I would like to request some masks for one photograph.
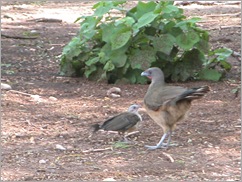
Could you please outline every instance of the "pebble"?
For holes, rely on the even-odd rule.
[[[11,90],[13,88],[11,86],[7,84],[1,83],[1,89],[6,90]]]
[[[46,160],[42,159],[40,160],[39,161],[40,164],[45,164],[46,162]]]
[[[121,89],[117,87],[114,87],[110,88],[107,92],[107,96],[115,98],[121,97]]]
[[[106,178],[102,181],[117,181],[113,178]]]
[[[57,144],[56,145],[56,149],[64,151],[67,149],[61,145]]]
[[[53,101],[57,101],[58,99],[56,97],[50,96],[49,99]]]

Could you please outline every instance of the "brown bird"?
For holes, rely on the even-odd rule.
[[[107,120],[101,125],[97,124],[92,125],[92,126],[94,129],[94,133],[101,129],[105,130],[106,131],[118,131],[119,133],[124,135],[124,140],[127,141],[126,137],[124,134],[125,132],[129,133],[135,130],[136,128],[136,124],[140,121],[142,121],[142,119],[139,113],[138,114],[138,109],[142,106],[134,104],[129,107],[127,112],[124,112],[115,116],[114,116]]]
[[[208,86],[203,86],[195,88],[187,89],[182,87],[176,86],[168,86],[165,84],[163,71],[156,67],[152,67],[141,73],[141,76],[145,76],[151,79],[151,83],[146,94],[144,98],[144,104],[147,112],[150,117],[159,125],[163,128],[164,133],[160,140],[156,146],[145,146],[149,149],[166,148],[170,145],[172,131],[175,129],[177,123],[185,118],[191,106],[191,102],[196,99],[200,99],[210,90]],[[167,136],[168,136],[167,143],[163,143]]]

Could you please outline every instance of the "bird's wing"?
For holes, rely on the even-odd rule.
[[[125,131],[130,128],[137,124],[140,120],[139,116],[133,113],[128,112],[124,112],[105,121],[101,127],[102,129],[112,131]]]
[[[182,87],[172,86],[166,86],[154,85],[149,88],[145,97],[144,102],[147,108],[155,111],[160,109],[161,106],[164,106],[172,103],[172,99],[173,100],[180,95],[186,91],[187,89]]]

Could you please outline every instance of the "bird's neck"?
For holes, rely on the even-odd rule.
[[[142,121],[142,117],[141,116],[138,112],[138,111],[134,113],[140,118],[140,121]]]
[[[161,87],[165,85],[164,79],[158,78],[160,79],[152,79],[152,81],[150,85],[150,87],[154,87],[152,86],[158,87],[156,86]]]

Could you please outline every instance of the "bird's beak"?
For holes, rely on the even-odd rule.
[[[141,73],[141,76],[148,76],[146,77],[150,76],[146,71],[145,71]]]
[[[147,72],[145,71],[141,73],[141,76],[145,76],[149,78],[150,79],[152,79],[151,75]]]

